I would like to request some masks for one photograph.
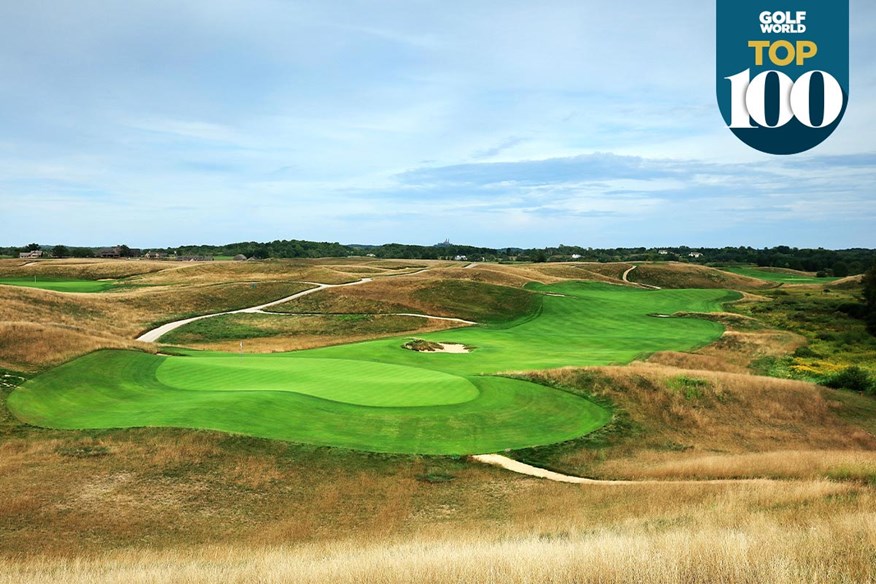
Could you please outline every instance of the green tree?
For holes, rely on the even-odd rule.
[[[53,247],[52,251],[52,255],[56,258],[62,258],[70,256],[70,250],[65,246],[60,244]]]
[[[863,285],[865,308],[865,317],[868,331],[872,334],[876,336],[876,263],[874,263],[866,273],[863,278]]]

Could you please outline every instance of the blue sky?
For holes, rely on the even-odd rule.
[[[0,245],[22,245],[31,241],[85,245],[124,243],[140,247],[292,238],[351,243],[434,243],[443,240],[489,246],[656,246],[791,245],[803,247],[876,247],[876,46],[876,6],[863,0],[851,0],[851,101],[843,123],[827,143],[793,158],[762,155],[739,142],[723,124],[714,96],[714,6],[712,0],[669,0],[664,2],[375,0],[370,1],[152,0],[0,3]]]

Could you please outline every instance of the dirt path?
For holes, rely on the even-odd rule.
[[[316,286],[298,293],[271,302],[252,307],[197,316],[168,323],[151,330],[139,336],[136,340],[144,342],[156,342],[162,336],[175,329],[196,321],[217,316],[231,314],[258,313],[269,307],[297,299],[310,294],[326,289],[331,288],[360,285],[373,281],[373,278],[363,278],[360,280],[343,284],[328,284],[304,282]]]
[[[421,314],[413,313],[392,313],[392,315],[397,316],[403,316],[416,317],[460,323],[470,325],[477,325],[477,322],[451,317],[445,317]]]
[[[622,280],[627,283],[639,286],[644,288],[656,290],[660,290],[661,288],[657,286],[639,283],[637,282],[632,282],[628,279],[628,275],[639,266],[634,265],[628,269],[624,272],[622,276]]]
[[[510,471],[525,475],[563,483],[602,485],[630,485],[653,484],[730,484],[778,482],[771,479],[722,479],[700,480],[655,480],[651,479],[639,480],[613,480],[591,479],[567,475],[547,470],[514,460],[505,456],[496,454],[484,454],[480,455],[472,455],[471,459],[482,463],[500,467]]]
[[[479,264],[476,262],[472,262],[465,266],[464,265],[464,269],[471,269],[477,266]]]

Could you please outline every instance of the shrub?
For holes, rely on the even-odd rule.
[[[808,346],[801,346],[795,350],[793,356],[799,358],[816,358],[821,357],[821,355]]]
[[[822,385],[833,388],[841,388],[863,393],[865,392],[870,393],[874,393],[874,381],[868,372],[857,366],[850,366],[837,373],[829,377]]]
[[[683,394],[686,400],[690,401],[702,398],[704,394],[704,390],[710,386],[708,380],[682,375],[667,379],[667,385],[670,390]]]

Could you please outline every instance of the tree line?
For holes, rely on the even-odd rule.
[[[785,268],[818,273],[823,276],[843,277],[864,272],[876,261],[876,250],[859,248],[840,250],[817,249],[780,246],[759,249],[751,247],[696,248],[685,246],[658,248],[632,247],[598,248],[564,245],[541,248],[494,248],[455,244],[447,242],[429,246],[392,243],[377,245],[342,244],[337,242],[319,242],[293,239],[267,242],[241,242],[218,245],[187,245],[146,250],[173,256],[232,256],[241,255],[258,259],[279,258],[308,258],[362,256],[368,255],[388,259],[453,259],[459,257],[471,261],[536,262],[559,261],[624,262],[647,261],[678,261],[709,265],[752,264],[763,267]],[[100,248],[62,245],[47,246],[32,243],[22,247],[0,247],[0,255],[16,257],[21,252],[40,250],[54,257],[95,257]],[[124,251],[131,249],[126,245],[118,245]]]

